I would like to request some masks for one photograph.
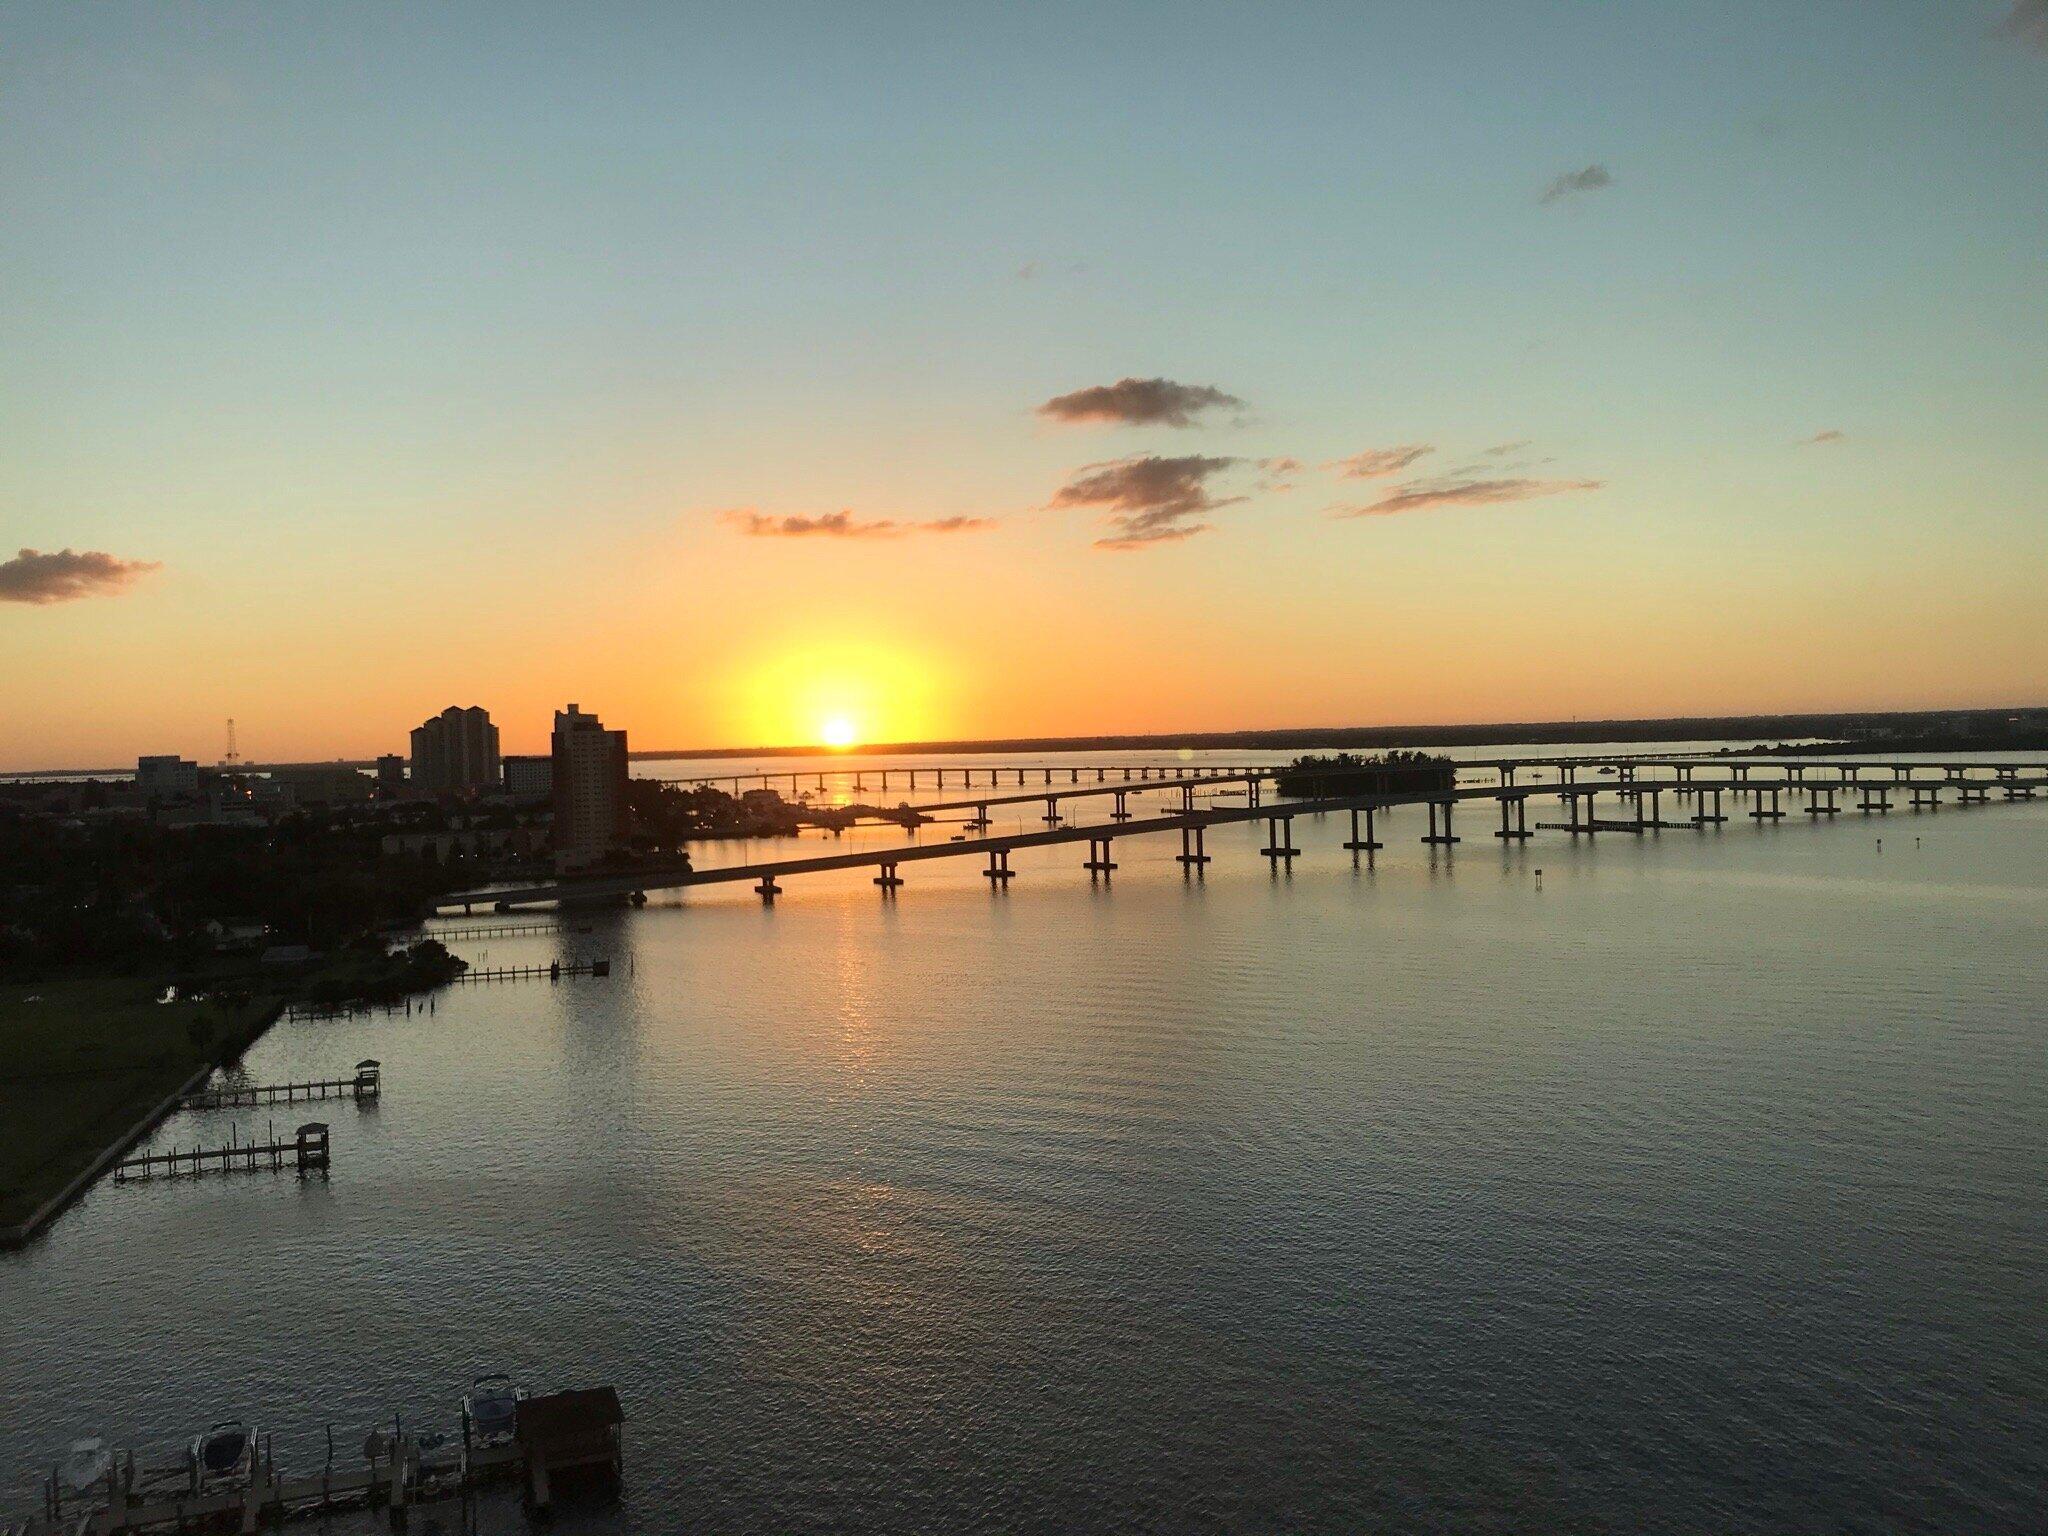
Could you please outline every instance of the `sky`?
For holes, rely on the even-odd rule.
[[[248,757],[300,761],[404,750],[405,730],[450,703],[488,707],[510,751],[543,750],[552,712],[573,699],[645,748],[1098,733],[2048,702],[2048,0],[1720,0],[1583,3],[631,5],[119,4],[10,4],[0,51],[0,767],[114,766],[150,751],[217,759],[230,716]]]

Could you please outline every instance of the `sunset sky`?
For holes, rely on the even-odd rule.
[[[836,720],[866,739],[2048,702],[2048,0],[1651,3],[429,6],[13,4],[0,45],[0,768],[117,764],[154,750],[217,758],[227,716],[259,760],[374,755],[447,703],[487,706],[512,752],[541,749],[552,710],[574,699],[648,748],[814,741]]]

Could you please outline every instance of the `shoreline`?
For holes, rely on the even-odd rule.
[[[170,1117],[184,1095],[195,1091],[208,1077],[246,1052],[271,1029],[287,1008],[287,999],[280,995],[270,1000],[262,1014],[237,1036],[228,1041],[216,1058],[204,1063],[66,1179],[61,1186],[19,1222],[0,1227],[0,1251],[25,1247],[100,1179],[107,1169]]]

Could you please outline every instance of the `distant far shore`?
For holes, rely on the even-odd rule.
[[[2009,707],[1892,712],[1879,711],[1665,718],[1281,728],[1243,731],[1050,736],[873,743],[844,748],[810,745],[636,749],[628,754],[635,761],[804,757],[1177,750],[1490,746],[1520,743],[1591,743],[1697,741],[1765,742],[1803,739],[1878,738],[1903,747],[1905,739],[1930,738],[1927,750],[1969,750],[2010,745],[2016,732],[2035,737],[2048,730],[2048,704]],[[0,777],[17,779],[130,775],[132,766],[90,769],[0,770]],[[244,771],[321,766],[373,769],[375,759],[240,764]]]
[[[1590,743],[1689,741],[1754,741],[1882,735],[1894,738],[1982,736],[1990,747],[2013,730],[2012,719],[2020,716],[2030,734],[2048,730],[2048,705],[1984,709],[1521,722],[1288,728],[1245,731],[1030,737],[864,744],[848,750],[812,745],[636,750],[628,755],[637,760],[710,759],[833,756],[887,756],[1117,750],[1237,749],[1271,751],[1302,747],[1442,747],[1502,745],[1527,742]]]

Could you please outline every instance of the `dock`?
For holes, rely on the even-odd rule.
[[[263,1142],[241,1142],[232,1135],[229,1144],[149,1154],[116,1162],[113,1171],[117,1182],[242,1171],[282,1170],[288,1167],[300,1173],[325,1170],[329,1165],[329,1127],[323,1122],[310,1122],[300,1126],[290,1140],[274,1136]]]
[[[522,1398],[511,1436],[477,1445],[466,1417],[457,1436],[408,1432],[397,1417],[362,1440],[360,1454],[336,1456],[333,1427],[329,1425],[325,1461],[305,1471],[288,1471],[277,1459],[274,1435],[253,1435],[247,1465],[236,1477],[201,1483],[186,1460],[144,1469],[130,1452],[117,1452],[107,1473],[90,1490],[72,1490],[54,1470],[44,1482],[42,1511],[26,1520],[0,1520],[0,1536],[132,1536],[199,1530],[253,1531],[281,1523],[361,1510],[384,1510],[393,1529],[404,1528],[411,1507],[467,1497],[495,1485],[517,1482],[530,1513],[546,1514],[555,1482],[584,1475],[615,1492],[623,1474],[623,1412],[614,1388],[603,1387]]]
[[[607,977],[610,973],[610,961],[605,959],[587,961],[551,962],[545,965],[533,965],[465,971],[451,979],[453,984],[475,983],[532,979],[560,980],[566,977]]]
[[[381,1097],[381,1063],[373,1058],[358,1063],[352,1076],[264,1085],[225,1085],[202,1089],[182,1096],[178,1102],[178,1109],[200,1111],[348,1097],[360,1102]]]

